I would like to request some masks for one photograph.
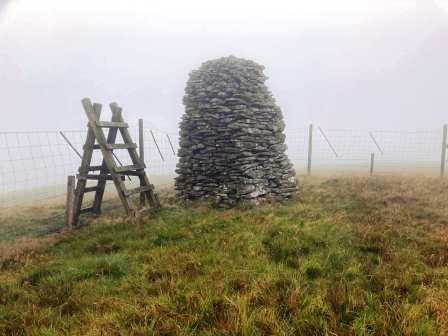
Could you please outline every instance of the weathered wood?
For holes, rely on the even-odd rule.
[[[130,201],[129,196],[139,193],[148,199],[149,203],[154,206],[159,207],[160,203],[145,173],[145,166],[137,151],[137,145],[133,142],[128,130],[128,124],[124,122],[121,113],[121,108],[116,104],[111,104],[112,116],[112,120],[108,122],[99,121],[101,110],[101,105],[97,104],[92,105],[91,101],[86,98],[82,102],[86,115],[89,121],[88,126],[88,135],[84,147],[84,153],[78,175],[78,183],[75,194],[75,205],[76,219],[78,219],[80,214],[88,212],[99,214],[101,210],[101,205],[105,190],[106,182],[111,179],[114,183],[117,191],[126,213],[129,215],[135,214],[136,212]],[[118,167],[114,158],[116,149],[127,149],[133,165]],[[124,183],[125,179],[125,175],[137,176],[140,181],[140,187],[128,191]],[[100,149],[104,160],[100,166],[90,166],[94,149]],[[86,192],[95,192],[95,198],[92,207],[82,208],[83,197]],[[86,187],[87,180],[98,180],[97,186]],[[124,143],[118,144],[115,143],[119,131],[120,132]],[[107,140],[102,128],[109,128]],[[99,171],[99,174],[92,174],[89,172],[96,172]],[[140,136],[138,141],[142,142]],[[117,157],[117,162],[121,164]]]
[[[135,143],[129,144],[113,144],[107,143],[105,146],[108,150],[123,149],[137,148],[137,146]],[[96,143],[93,147],[94,150],[99,150],[101,149],[101,145],[97,144]]]
[[[66,226],[69,230],[73,229],[75,216],[75,210],[74,206],[76,183],[76,177],[72,175],[73,176],[68,176],[67,187],[66,209]]]
[[[136,149],[137,147],[138,146],[134,143],[131,143],[127,144],[108,144],[107,143],[106,148],[110,150],[121,149]]]
[[[89,125],[88,131],[84,147],[84,153],[79,170],[79,175],[78,182],[76,187],[74,205],[75,212],[73,221],[73,225],[77,226],[79,219],[80,211],[83,203],[84,191],[86,186],[87,180],[85,177],[88,173],[93,154],[93,147],[95,143],[95,135],[91,126]],[[91,113],[91,118],[96,121],[100,118],[102,106],[99,104],[94,104],[92,107],[91,99],[85,98],[81,101],[84,109],[88,108]]]
[[[102,170],[101,169],[102,166],[89,166],[88,169],[89,172],[96,171]]]
[[[374,172],[375,158],[375,154],[373,153],[371,153],[370,166],[370,176],[373,176]]]
[[[106,185],[106,179],[100,179],[98,183],[98,190],[95,196],[94,203],[93,207],[96,214],[101,214],[101,207]],[[114,144],[118,133],[118,128],[111,128],[108,133],[107,140],[107,144]],[[108,170],[107,164],[104,157],[101,165],[100,174],[104,175],[109,173],[109,168]],[[116,114],[112,113],[112,117],[111,122],[117,122],[118,120]]]
[[[117,167],[116,166],[115,171],[117,173],[124,173],[131,172],[137,170],[142,170],[146,168],[144,164],[135,164],[137,165],[133,165]]]
[[[98,191],[98,187],[96,186],[92,187],[86,187],[84,191],[86,193],[92,192],[96,192]]]
[[[116,165],[110,150],[107,150],[106,145],[108,143],[104,134],[100,127],[100,125],[95,118],[93,108],[87,104],[84,109],[89,120],[89,124],[99,145],[101,146],[101,150],[103,157],[103,159],[111,175],[121,201],[124,208],[127,214],[129,215],[133,214],[133,210],[130,204],[122,191],[125,189],[124,184],[120,177],[116,174],[114,170]],[[109,123],[109,125],[125,124],[122,119],[116,122],[114,121]],[[131,143],[133,142],[123,138],[125,141],[125,143]],[[126,130],[127,132],[127,128],[120,128],[121,131]]]
[[[143,119],[139,119],[138,125],[139,127],[139,153],[140,159],[143,164],[145,164],[144,144],[144,124]],[[142,208],[144,207],[146,202],[145,201],[146,199],[144,191],[140,195],[140,207]]]
[[[87,174],[82,176],[80,175],[77,176],[79,181],[84,180],[97,180],[99,181],[103,179],[107,181],[113,181],[113,177],[111,174],[105,173],[107,174]],[[125,181],[125,176],[123,175],[118,175],[121,181]]]
[[[156,194],[152,190],[148,190],[145,194],[151,206],[156,207],[160,207],[160,203],[158,198]],[[128,149],[129,154],[134,165],[140,165],[144,166],[144,164],[141,160],[136,150],[137,149]],[[120,132],[125,143],[132,143],[132,139],[127,128],[120,128]],[[116,112],[120,121],[122,122],[124,121],[121,113],[122,109],[115,102],[110,105],[111,110]],[[139,178],[141,186],[150,186],[149,180],[146,174],[142,174]]]
[[[96,126],[100,127],[101,128],[128,128],[129,126],[127,123],[123,122],[116,122],[100,121],[96,121]]]
[[[311,175],[312,168],[312,164],[313,146],[313,124],[310,124],[309,126],[309,130],[308,149],[307,167],[307,171],[308,175]]]

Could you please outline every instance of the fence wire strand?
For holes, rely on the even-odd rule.
[[[0,209],[57,199],[64,199],[67,175],[75,175],[81,163],[76,151],[83,153],[87,130],[69,130],[65,131],[0,132]],[[375,173],[412,173],[421,172],[428,175],[436,175],[440,172],[441,158],[441,145],[442,131],[404,131],[323,129],[320,133],[316,127],[313,135],[312,168],[314,172],[369,172],[371,152],[375,154]],[[157,185],[171,181],[175,175],[179,142],[177,133],[168,133],[152,128],[144,128],[145,159],[150,180]],[[286,129],[286,139],[289,157],[300,175],[306,173],[308,154],[309,128],[304,128]],[[115,151],[116,159],[124,165],[132,164],[127,151]],[[101,165],[102,159],[100,151],[94,151],[92,165]],[[133,139],[138,139],[138,125],[131,125],[130,131]],[[117,138],[117,143],[122,142],[120,134]]]

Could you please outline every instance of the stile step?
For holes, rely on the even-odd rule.
[[[143,164],[139,164],[141,165],[133,165],[117,167],[115,168],[115,172],[118,173],[125,173],[134,171],[138,170],[142,170],[146,168],[147,167]]]
[[[118,122],[100,121],[96,121],[96,126],[102,128],[127,128],[129,127],[128,123],[122,122]]]
[[[132,144],[107,144],[105,145],[106,149],[110,150],[119,149],[136,149],[137,147],[138,146],[134,143],[130,143]],[[94,150],[100,150],[101,148],[102,147],[98,144],[95,144],[93,147]]]
[[[84,190],[85,193],[91,192],[95,192],[99,190],[97,186],[93,187],[86,187]]]
[[[102,166],[89,166],[88,169],[88,171],[93,171],[91,172],[95,171],[98,171],[102,169]]]
[[[76,177],[80,180],[99,180],[103,178],[104,178],[107,180],[113,180],[112,175],[106,174],[108,175],[98,174],[88,174],[86,175],[79,175]],[[125,176],[120,176],[121,180],[123,181],[125,180]]]
[[[137,147],[138,146],[134,143],[126,144],[127,143],[123,144],[106,144],[106,148],[110,150],[119,149],[136,149]]]

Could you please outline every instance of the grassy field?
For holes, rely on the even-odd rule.
[[[148,215],[137,225],[115,215],[103,216],[77,232],[32,239],[32,243],[17,240],[18,233],[3,241],[0,258],[0,335],[448,335],[448,182],[427,178],[358,177],[337,179],[303,179],[300,199],[289,204],[229,210],[219,210],[201,206],[185,208],[172,206]],[[20,232],[20,227],[9,231]]]

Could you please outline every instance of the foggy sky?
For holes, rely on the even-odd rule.
[[[448,3],[444,0],[395,0],[235,1],[146,1],[80,0],[73,2],[50,0],[0,0],[0,73],[1,123],[0,130],[63,129],[82,129],[86,123],[79,99],[87,96],[104,104],[115,100],[124,107],[125,118],[131,121],[141,117],[159,129],[172,132],[177,130],[177,124],[183,111],[182,96],[189,72],[208,59],[231,55],[252,59],[266,66],[266,74],[270,77],[268,84],[282,109],[289,128],[302,128],[311,122],[330,128],[393,129],[439,129],[448,119]]]

